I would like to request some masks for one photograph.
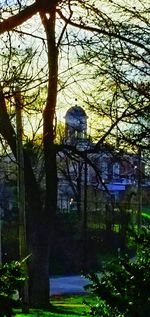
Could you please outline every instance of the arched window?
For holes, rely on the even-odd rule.
[[[113,164],[113,178],[118,179],[120,176],[120,164],[117,162]]]
[[[101,166],[101,173],[102,179],[107,179],[108,177],[108,163],[106,161],[102,161]]]

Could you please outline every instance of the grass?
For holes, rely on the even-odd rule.
[[[83,295],[85,296],[79,295],[76,295],[72,296],[52,296],[51,299],[51,309],[48,311],[39,310],[31,309],[29,314],[24,314],[18,311],[19,312],[16,311],[15,317],[67,317],[80,317],[85,316],[83,317],[89,316],[89,309],[87,305],[83,302],[85,301],[89,303],[93,303],[94,301],[94,297],[93,299],[91,295]]]
[[[142,212],[142,216],[145,218],[149,219],[150,221],[150,213]]]

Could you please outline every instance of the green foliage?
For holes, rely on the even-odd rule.
[[[21,288],[21,287],[24,283],[25,279],[25,274],[22,266],[22,262],[14,261],[13,261],[9,263],[5,263],[5,264],[0,266],[0,317],[7,316],[11,316],[12,314],[12,309],[21,303],[21,299],[19,297],[19,292]]]
[[[84,299],[88,300],[89,302],[93,302],[93,297],[90,295],[68,295],[70,296],[62,295],[63,296],[55,295],[57,296],[53,296],[49,299],[51,304],[49,310],[34,309],[30,309],[30,311],[28,315],[26,314],[22,314],[20,310],[19,309],[15,310],[16,315],[14,316],[19,317],[80,317],[84,316],[85,317],[89,317],[89,308],[83,302]]]
[[[150,238],[150,232],[149,228],[142,228],[139,234],[135,233],[134,237],[137,244],[137,248],[136,257],[133,259],[131,259],[127,256],[113,260],[104,271],[100,277],[95,274],[91,274],[87,277],[93,282],[88,286],[97,297],[97,304],[92,306],[91,307],[91,316],[99,316],[132,317],[130,316],[141,317],[148,316],[150,309],[150,254],[149,250]]]

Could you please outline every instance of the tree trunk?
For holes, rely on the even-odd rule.
[[[50,255],[51,243],[53,236],[53,224],[57,206],[57,174],[56,153],[56,149],[54,144],[55,134],[55,128],[54,124],[57,93],[57,71],[58,55],[55,40],[55,11],[54,7],[48,18],[45,13],[40,14],[47,36],[48,58],[49,75],[47,100],[43,114],[43,142],[44,152],[46,192],[45,193],[45,203],[43,209],[40,199],[40,195],[37,184],[33,184],[33,187],[31,191],[32,182],[31,175],[29,175],[29,167],[27,158],[25,161],[26,189],[28,201],[32,202],[32,210],[29,205],[28,222],[28,236],[29,250],[32,254],[29,264],[29,296],[31,305],[38,308],[47,308],[49,305],[49,294],[50,290],[49,279]]]
[[[49,303],[49,277],[50,255],[50,250],[53,233],[53,224],[57,206],[57,175],[56,152],[54,143],[55,135],[55,129],[54,124],[56,104],[57,92],[57,62],[58,56],[55,41],[55,11],[53,10],[48,18],[45,13],[40,15],[47,35],[48,57],[49,75],[48,88],[48,92],[46,104],[43,114],[43,143],[44,151],[45,173],[46,190],[45,195],[45,205],[41,216],[37,220],[38,222],[35,239],[32,239],[33,243],[32,248],[34,251],[31,263],[31,275],[30,279],[31,283],[30,294],[31,304],[37,307],[48,307]],[[31,229],[28,231],[32,232]]]
[[[32,255],[29,259],[29,304],[35,307],[41,308],[44,307],[48,307],[49,299],[49,251],[48,253],[49,246],[50,234],[49,225],[44,214],[40,194],[40,190],[34,176],[28,157],[25,152],[24,158],[25,158],[24,166],[25,170],[25,186],[26,190],[27,212],[27,235],[28,253]]]
[[[45,201],[44,207],[42,206],[39,188],[34,175],[28,153],[24,151],[24,167],[25,185],[27,208],[27,236],[28,250],[31,255],[29,262],[29,297],[30,305],[41,308],[46,308],[49,304],[49,286],[50,246],[52,239],[53,224],[57,206],[57,175],[56,154],[56,150],[54,142],[55,136],[55,128],[54,124],[55,116],[57,93],[58,59],[58,52],[55,41],[55,20],[56,8],[53,7],[48,17],[45,13],[41,13],[41,17],[47,36],[48,58],[49,75],[47,100],[43,114],[43,142],[45,166],[45,180],[46,184]],[[4,98],[3,93],[1,88],[0,93],[0,132],[7,141],[16,158],[16,141],[15,132],[12,128]]]
[[[41,200],[40,190],[35,178],[28,153],[24,150],[24,165],[25,187],[26,194],[27,228],[27,235],[28,253],[32,255],[29,260],[29,302],[32,306],[41,308],[44,307],[48,307],[49,303],[49,264],[50,242],[52,238],[52,225],[53,221],[52,219],[56,210],[57,181],[56,174],[56,155],[54,146],[53,146],[48,157],[47,170],[47,181],[48,185],[46,193],[45,207],[43,208]],[[0,133],[8,143],[15,157],[16,157],[16,135],[9,118],[2,89],[0,91]],[[50,166],[50,171],[48,168],[48,163]]]

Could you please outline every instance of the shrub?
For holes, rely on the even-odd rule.
[[[142,228],[139,234],[133,234],[137,244],[137,248],[136,257],[132,260],[127,256],[113,260],[104,270],[101,276],[99,277],[95,274],[88,275],[88,277],[91,281],[91,284],[88,286],[93,293],[97,296],[97,304],[91,307],[91,315],[100,317],[107,316],[111,316],[120,317],[124,316],[131,317],[145,317],[149,315],[150,307],[150,254],[149,250],[150,240],[150,232],[149,228]]]
[[[6,316],[10,317],[12,314],[12,310],[13,308],[18,306],[21,302],[21,298],[19,296],[20,290],[24,283],[25,279],[25,273],[21,262],[15,261],[13,261],[9,263],[5,263],[5,264],[0,266],[0,317]]]

